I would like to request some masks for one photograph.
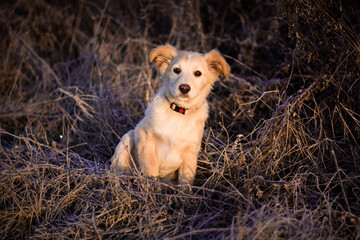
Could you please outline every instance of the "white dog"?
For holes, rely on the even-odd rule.
[[[166,182],[174,182],[180,184],[193,184],[197,163],[197,156],[200,149],[204,126],[208,116],[208,104],[206,98],[211,90],[213,83],[222,75],[227,78],[231,68],[217,50],[213,50],[206,54],[186,51],[180,51],[170,45],[163,45],[152,50],[149,61],[154,61],[161,73],[163,85],[153,99],[145,112],[145,116],[134,129],[125,134],[116,149],[111,159],[111,168],[115,173],[128,171],[133,168],[137,169],[146,176],[155,179],[159,179]]]

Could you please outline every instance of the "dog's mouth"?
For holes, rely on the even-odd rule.
[[[179,100],[180,99],[189,99],[190,97],[188,93],[185,94],[181,93],[178,95]]]
[[[192,100],[193,98],[191,92],[185,93],[180,92],[182,91],[178,91],[174,90],[176,91],[169,91],[167,95],[170,98],[168,99],[172,99],[173,101],[186,103]]]

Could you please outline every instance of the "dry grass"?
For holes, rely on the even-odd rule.
[[[105,239],[109,238],[140,239],[356,239],[360,238],[360,87],[359,2],[343,1],[232,1],[227,2],[185,1],[50,1],[32,1],[18,0],[13,3],[1,2],[0,7],[0,136],[0,239]],[[187,50],[208,51],[215,47],[225,54],[232,67],[232,74],[229,79],[218,82],[209,98],[211,115],[207,123],[193,194],[186,194],[179,187],[150,180],[140,176],[113,176],[109,171],[109,159],[121,136],[140,120],[149,101],[161,84],[154,68],[146,62],[149,51],[158,44],[166,42]]]

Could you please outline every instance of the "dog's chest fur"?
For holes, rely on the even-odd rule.
[[[183,157],[190,152],[193,154],[197,154],[200,148],[201,141],[205,122],[208,116],[208,105],[206,101],[196,109],[184,115],[175,111],[170,108],[170,104],[168,100],[160,94],[160,95],[155,96],[145,113],[146,117],[142,119],[146,121],[139,124],[143,125],[153,130],[156,136],[156,141],[155,146],[160,164],[160,176],[169,174],[169,173],[177,170],[183,162]]]

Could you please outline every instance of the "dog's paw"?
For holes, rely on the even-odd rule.
[[[158,177],[147,177],[150,179],[155,181],[159,181],[161,179]]]
[[[187,194],[191,194],[193,193],[192,188],[193,187],[189,184],[181,184],[183,185],[179,185],[181,191]]]

